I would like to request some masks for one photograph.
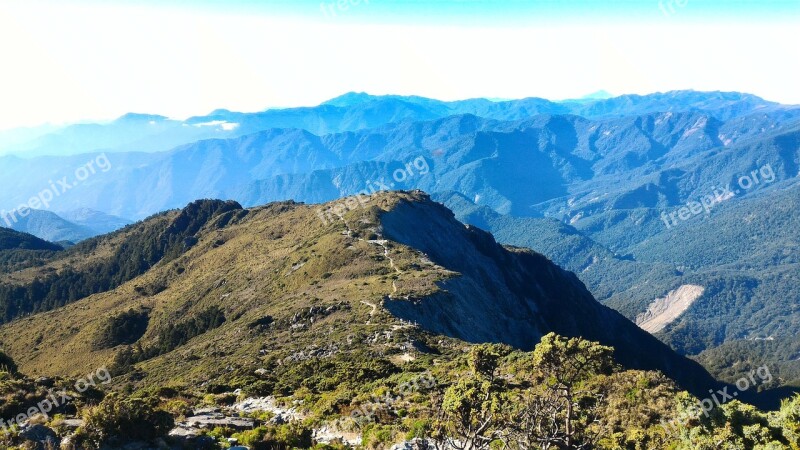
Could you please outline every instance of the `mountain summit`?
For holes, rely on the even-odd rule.
[[[66,279],[89,288],[59,310],[12,321],[0,328],[0,340],[23,372],[47,376],[76,374],[113,361],[119,370],[135,365],[141,379],[151,382],[179,379],[200,384],[226,375],[232,367],[245,373],[257,370],[260,358],[267,354],[283,358],[312,351],[332,357],[349,348],[405,359],[443,351],[460,342],[498,342],[529,350],[548,332],[583,337],[616,347],[616,359],[628,368],[662,370],[685,387],[699,393],[715,383],[699,365],[680,356],[616,312],[596,302],[578,279],[532,251],[498,245],[490,234],[456,221],[452,212],[418,191],[381,193],[319,206],[283,202],[245,210],[233,202],[200,201],[182,210],[165,213],[107,236],[89,240],[55,256],[49,263],[1,277],[0,298],[7,320],[16,317],[14,300],[23,291],[28,307],[42,312],[59,304],[46,293],[60,290]],[[174,338],[177,329],[192,330],[188,340]],[[193,358],[200,354],[216,354],[214,358]]]

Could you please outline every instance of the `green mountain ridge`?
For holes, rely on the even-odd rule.
[[[366,199],[344,198],[349,207],[339,220],[321,220],[318,209],[332,206],[282,202],[246,209],[232,201],[200,200],[56,253],[41,265],[0,274],[4,303],[15,297],[14,289],[64,279],[89,288],[64,305],[41,302],[38,310],[19,315],[0,327],[0,417],[15,417],[37,403],[55,386],[74,399],[55,416],[37,420],[37,438],[26,431],[1,437],[3,444],[22,445],[57,439],[83,449],[126,446],[217,449],[235,442],[254,448],[367,448],[373,450],[451,439],[516,443],[531,449],[527,439],[559,440],[522,422],[548,416],[538,405],[554,405],[558,429],[566,420],[573,442],[591,442],[600,450],[637,447],[688,449],[721,441],[788,449],[800,440],[794,432],[800,410],[788,391],[770,391],[772,378],[760,370],[748,390],[720,384],[694,362],[679,355],[616,312],[596,302],[578,278],[532,250],[499,245],[489,233],[458,222],[452,212],[420,192],[379,192]],[[710,409],[708,417],[686,412],[709,394],[727,389],[740,398]],[[77,392],[71,380],[89,375],[107,381],[86,392]],[[468,420],[494,411],[480,436],[470,434]],[[537,219],[548,227],[580,237],[578,232],[553,220]],[[737,400],[763,404],[779,410],[765,413]],[[573,403],[572,414],[559,406],[563,397]],[[677,379],[677,386],[660,372]]]
[[[144,308],[149,325],[137,344],[145,348],[163,332],[164,319],[173,323],[183,309],[197,314],[212,307],[221,307],[226,320],[219,329],[208,332],[225,340],[245,323],[235,318],[246,317],[251,321],[268,315],[279,321],[308,302],[332,304],[347,298],[353,311],[367,309],[364,304],[375,305],[372,314],[388,320],[394,316],[408,323],[416,322],[423,331],[473,342],[503,342],[528,350],[547,332],[586,336],[618,347],[620,361],[633,368],[661,369],[697,392],[715,382],[698,366],[673,354],[667,347],[594,300],[577,279],[540,256],[521,250],[506,251],[484,232],[464,228],[449,211],[421,194],[376,194],[363,210],[352,211],[343,223],[324,225],[311,207],[287,203],[246,210],[233,203],[195,202],[182,211],[163,214],[106,237],[96,238],[69,249],[45,266],[5,275],[0,281],[6,321],[28,311],[35,315],[7,322],[0,330],[0,340],[23,371],[45,375],[64,374],[63,370],[80,370],[120,352],[121,348],[96,350],[92,330],[113,314]],[[56,314],[80,331],[75,336],[53,331],[42,333],[39,346],[24,351],[26,339],[7,340],[24,329],[52,329],[42,323]],[[254,248],[237,256],[236,249],[264,233],[275,238],[275,244],[290,244],[300,252],[293,257],[281,250],[263,254],[267,259],[255,264]],[[65,303],[61,297],[35,297],[37,292],[59,291],[62,281],[69,281],[70,295]],[[338,267],[338,261],[350,252],[365,252],[366,261]],[[142,362],[163,371],[175,374],[169,358]],[[256,268],[264,265],[275,273],[252,286]],[[489,312],[492,307],[495,321],[477,320],[477,311]],[[27,289],[29,298],[21,303],[16,296]],[[58,356],[47,349],[60,341]],[[233,305],[224,300],[231,296],[241,299]],[[116,251],[125,249],[139,252],[136,256]],[[375,267],[361,266],[372,257]],[[362,278],[367,284],[366,293],[359,285]],[[358,267],[362,274],[345,275]],[[462,263],[470,260],[480,271]],[[75,291],[76,285],[87,286],[85,291]],[[202,259],[204,270],[194,269]],[[274,252],[285,255],[273,261]],[[433,236],[449,236],[438,242]],[[375,288],[384,293],[369,295]]]

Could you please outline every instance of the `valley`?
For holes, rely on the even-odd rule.
[[[4,357],[14,361],[12,380],[35,396],[42,380],[74,380],[95,370],[107,370],[111,393],[103,402],[129,402],[144,413],[155,437],[170,430],[170,440],[192,446],[214,439],[211,429],[250,443],[249,429],[265,431],[287,425],[298,440],[318,436],[321,442],[379,445],[398,440],[409,425],[397,408],[410,408],[412,418],[441,428],[433,434],[421,431],[406,436],[422,439],[439,439],[458,430],[434,418],[439,407],[434,394],[456,372],[464,379],[483,374],[466,372],[464,354],[497,353],[497,369],[525,377],[517,366],[546,349],[540,344],[593,346],[603,364],[584,375],[601,384],[606,376],[619,377],[618,383],[646,383],[660,392],[657,408],[650,394],[638,393],[634,404],[651,409],[649,418],[634,425],[660,443],[679,438],[660,434],[680,408],[669,405],[682,389],[700,396],[707,390],[723,387],[698,364],[681,356],[614,311],[598,303],[575,276],[528,249],[500,246],[490,234],[457,221],[453,213],[420,191],[373,193],[363,207],[347,211],[338,222],[320,222],[314,206],[284,201],[246,209],[233,202],[202,200],[44,257],[44,263],[4,274],[0,284],[25,290],[44,282],[56,287],[61,276],[99,284],[63,304],[52,304],[45,295],[32,315],[12,316],[0,329]],[[63,391],[73,401],[60,406],[61,420],[72,424],[71,443],[95,437],[92,400],[84,394]],[[126,277],[105,279],[102,271],[120,265],[118,250],[133,247],[154,250],[148,264],[120,266]],[[436,378],[436,383],[417,388],[434,395],[431,401],[399,386],[419,376]],[[497,395],[528,395],[514,386],[497,385]],[[385,388],[397,392],[386,405],[375,399]],[[274,405],[253,409],[243,418],[234,412],[254,403]],[[603,422],[604,433],[620,433],[619,425]],[[370,437],[369,430],[383,429],[382,437]],[[1,410],[8,415],[16,403],[7,403]],[[6,315],[22,312],[5,304]],[[753,391],[749,401],[767,398]],[[137,391],[130,401],[118,395]],[[75,409],[85,411],[83,420],[73,414]],[[612,398],[631,394],[608,392]],[[455,383],[444,395],[454,395]],[[58,421],[46,424],[60,430]],[[621,433],[614,440],[626,441]]]
[[[153,419],[153,436],[190,446],[234,436],[240,442],[252,440],[247,433],[290,433],[284,439],[375,448],[457,436],[456,418],[440,399],[457,394],[460,380],[485,380],[469,359],[488,351],[502,375],[485,395],[543,399],[548,370],[540,354],[558,349],[553,358],[579,357],[590,350],[600,359],[584,381],[591,394],[648,410],[627,427],[648,438],[626,436],[611,410],[600,423],[607,448],[642,439],[662,445],[697,445],[670,433],[693,425],[683,421],[683,407],[718,390],[733,389],[744,374],[767,368],[770,375],[736,399],[770,410],[753,423],[776,423],[800,386],[795,340],[800,325],[797,226],[800,110],[742,94],[685,92],[593,100],[571,104],[535,100],[442,102],[418,97],[347,95],[317,107],[252,114],[224,112],[195,121],[241,124],[224,128],[222,137],[186,143],[167,151],[135,152],[104,149],[109,171],[96,173],[58,198],[58,211],[31,210],[0,232],[0,342],[12,385],[31,399],[47,387],[35,380],[73,380],[101,367],[113,374],[108,408],[140,408]],[[23,200],[62,168],[80,167],[87,154],[0,158],[6,207]],[[107,406],[78,393],[62,412],[70,425],[60,436],[94,440],[93,422],[77,422]],[[396,394],[397,387],[419,375],[439,380],[421,395]],[[732,420],[744,403],[714,406],[719,424]],[[783,445],[793,437],[780,427],[764,429]],[[499,419],[493,432],[513,435],[512,419]],[[237,412],[242,403],[272,405],[268,411]],[[6,415],[27,406],[22,398],[5,404]],[[713,422],[701,426],[708,440],[721,431]],[[609,392],[609,378],[633,390]],[[365,406],[388,394],[390,406]]]

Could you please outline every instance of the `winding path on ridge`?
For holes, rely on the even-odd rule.
[[[384,239],[379,239],[377,240],[365,240],[371,244],[380,245],[383,249],[384,257],[388,259],[391,270],[392,268],[398,275],[403,273],[396,265],[393,258],[390,255],[389,249],[386,244],[388,241]],[[370,318],[367,320],[366,324],[370,324],[372,317],[376,314],[378,306],[377,304],[364,300],[360,302],[372,308],[369,315]],[[353,237],[354,233],[347,222],[344,217],[340,217],[345,226],[346,231],[342,234]],[[398,290],[396,280],[392,280],[392,294],[396,294]],[[360,238],[355,238],[359,241],[365,241],[364,239]],[[388,294],[389,299],[393,299],[392,295]]]

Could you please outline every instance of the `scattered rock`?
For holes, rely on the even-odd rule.
[[[53,387],[54,385],[54,381],[52,378],[44,377],[40,377],[36,379],[36,383],[39,385],[47,387]]]
[[[34,443],[34,448],[43,450],[49,447],[56,448],[60,447],[60,440],[55,431],[43,425],[36,424],[24,428],[20,433],[20,437],[25,440]]]
[[[279,425],[283,425],[288,423],[288,420],[281,414],[276,414],[273,418],[269,420],[270,424]]]
[[[84,420],[82,419],[65,419],[59,424],[68,430],[74,430],[80,427],[84,424]]]
[[[237,411],[247,414],[260,411],[265,411],[274,414],[276,418],[280,415],[281,419],[287,422],[297,420],[301,420],[305,417],[295,407],[283,407],[278,405],[273,396],[268,397],[256,398],[247,398],[233,405],[232,408]]]
[[[433,450],[437,447],[433,443],[423,439],[418,438],[414,438],[414,439],[392,446],[390,450]]]
[[[195,416],[208,415],[216,413],[220,413],[220,408],[216,407],[206,407],[204,408],[200,408],[192,411]]]
[[[191,427],[202,428],[228,427],[233,429],[240,430],[252,429],[255,425],[255,419],[235,417],[226,417],[221,414],[214,414],[212,415],[193,416],[188,418],[183,422]]]

